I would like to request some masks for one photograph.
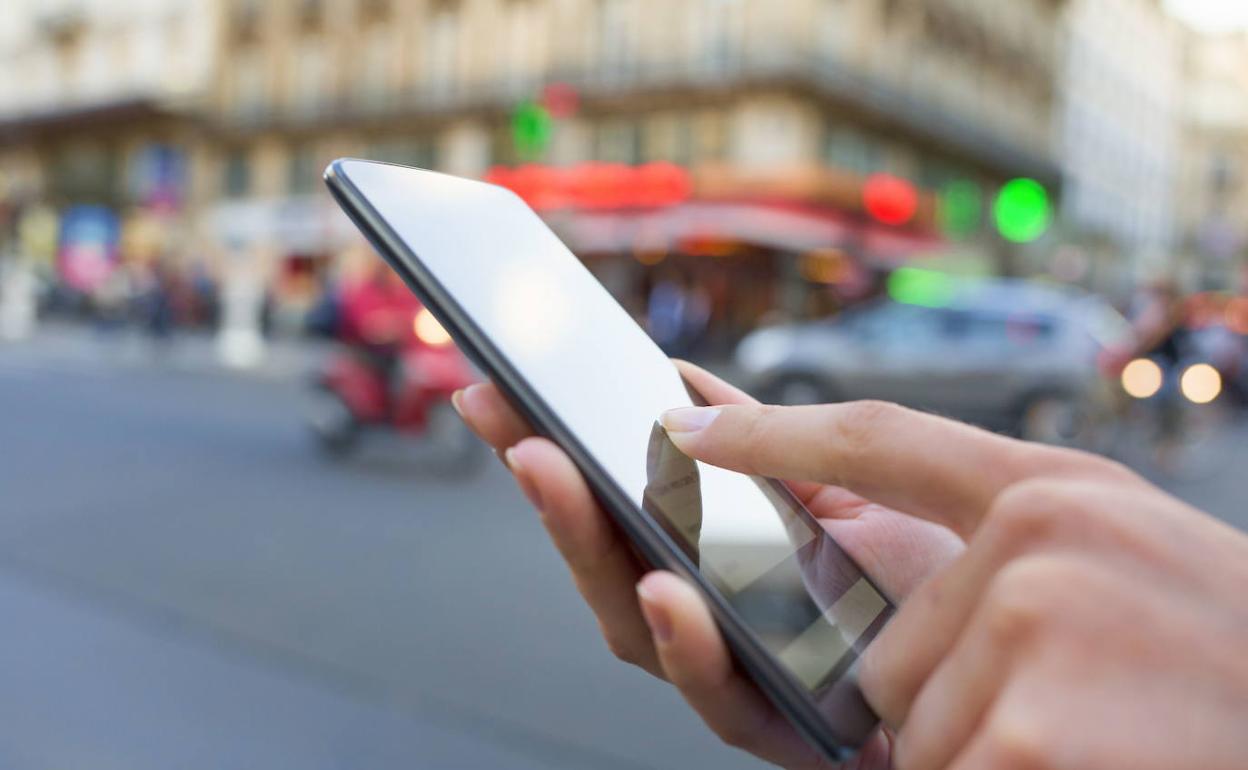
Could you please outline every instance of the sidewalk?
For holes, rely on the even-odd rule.
[[[226,365],[218,355],[215,335],[205,331],[176,332],[163,342],[156,341],[139,331],[131,328],[99,329],[82,324],[54,322],[40,325],[31,337],[15,341],[0,342],[0,364],[17,365],[34,362],[47,366],[132,369],[160,369],[191,374],[231,375],[276,380],[294,380],[312,371],[325,356],[332,343],[323,340],[293,339],[268,340],[265,358],[259,365],[249,368],[233,368]]]

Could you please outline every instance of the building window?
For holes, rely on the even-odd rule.
[[[457,9],[454,4],[442,2],[434,6],[426,32],[425,81],[432,95],[447,96],[452,92],[455,80],[459,30]]]
[[[692,160],[694,164],[723,162],[728,159],[729,141],[728,118],[722,111],[713,110],[704,112],[693,118],[691,127],[692,147]]]
[[[689,167],[694,161],[694,132],[692,116],[685,114],[662,114],[654,116],[647,120],[642,138],[643,160],[647,162],[663,161]]]
[[[611,120],[601,124],[596,133],[596,146],[595,155],[600,161],[634,165],[640,162],[640,131],[636,122],[624,120]]]
[[[353,92],[360,103],[370,110],[379,110],[385,107],[386,103],[392,92],[392,66],[397,50],[392,29],[384,25],[376,24],[369,27],[365,35],[365,43],[360,54],[360,79]]]
[[[233,112],[238,116],[244,118],[254,118],[264,113],[268,105],[269,84],[268,75],[264,66],[262,51],[256,47],[238,52],[235,57],[232,72],[231,92]]]
[[[291,95],[293,110],[299,115],[305,117],[313,117],[319,114],[328,101],[328,95],[332,88],[332,78],[324,45],[319,38],[310,37],[299,42],[295,48],[294,87]]]
[[[537,4],[528,0],[510,0],[505,7],[507,33],[499,51],[502,76],[511,88],[512,93],[531,88],[539,73],[538,55],[542,32]]]
[[[250,180],[251,170],[247,152],[242,149],[236,149],[228,152],[223,165],[223,175],[222,186],[224,196],[228,198],[240,198],[245,197],[250,193],[251,178]]]
[[[599,47],[600,59],[603,69],[609,73],[617,74],[626,72],[632,68],[635,54],[634,0],[599,0],[598,18],[599,24]]]
[[[287,181],[289,195],[310,195],[317,191],[319,184],[320,170],[318,166],[318,158],[312,147],[306,144],[299,144],[292,148],[289,155]]]
[[[834,127],[828,131],[825,154],[826,162],[832,167],[862,175],[867,175],[885,170],[885,159],[882,147],[852,128],[844,127]]]
[[[719,71],[731,67],[737,60],[744,38],[745,30],[743,0],[703,0],[695,25],[696,32],[700,33],[700,39],[693,50],[700,51],[703,65],[712,70]]]
[[[512,166],[520,162],[515,145],[514,132],[509,123],[492,126],[490,133],[490,165]]]

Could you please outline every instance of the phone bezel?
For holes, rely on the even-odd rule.
[[[391,228],[352,181],[345,166],[350,163],[385,165],[425,173],[435,172],[394,164],[342,157],[332,162],[324,173],[324,180],[338,204],[374,247],[448,331],[458,346],[484,371],[540,434],[560,444],[579,468],[600,503],[651,566],[674,571],[694,583],[705,599],[737,662],[802,735],[833,762],[843,762],[856,754],[858,748],[837,737],[834,727],[820,714],[812,697],[784,669],[717,590],[658,525],[650,519],[612,479],[516,369],[421,262],[419,256]],[[771,482],[804,516],[815,519],[781,482]]]

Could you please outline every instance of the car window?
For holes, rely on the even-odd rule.
[[[860,313],[853,320],[851,328],[854,334],[864,341],[873,344],[894,346],[898,345],[921,344],[932,339],[936,334],[938,321],[934,310],[917,306],[894,303],[888,303]]]
[[[1003,352],[1029,349],[1051,342],[1056,334],[1056,320],[1052,317],[1023,312],[1011,314],[964,309],[949,309],[940,312],[939,333],[945,342],[961,346],[988,349]]]

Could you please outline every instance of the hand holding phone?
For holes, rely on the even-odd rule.
[[[494,385],[487,383],[468,388],[456,402],[467,423],[506,459],[526,495],[541,512],[542,521],[569,566],[578,589],[597,618],[610,650],[619,658],[673,683],[716,734],[730,743],[787,769],[819,765],[820,758],[741,672],[734,670],[727,648],[698,594],[673,574],[648,572],[592,495],[576,466],[555,444],[537,436]],[[810,483],[793,485],[801,498],[865,571],[881,575],[881,589],[898,600],[904,599],[923,579],[962,551],[961,541],[948,530],[874,504],[838,488]],[[698,367],[678,361],[682,376],[712,404],[753,404],[752,398]],[[881,731],[861,750],[858,767],[865,770],[887,769],[889,743]],[[656,618],[641,614],[648,608],[661,614],[668,624],[667,643],[657,642],[651,627]],[[639,601],[638,585],[644,576],[646,599]]]
[[[704,403],[703,397],[574,255],[516,194],[492,185],[416,169],[349,159],[331,163],[325,180],[343,208],[383,256],[538,433],[554,441],[579,469],[598,503],[648,566],[676,572],[703,597],[740,669],[804,738],[831,760],[847,759],[873,735],[878,721],[856,683],[861,655],[893,614],[891,601],[786,486],[772,479],[727,470],[692,460],[676,449],[658,418],[670,409]]]

